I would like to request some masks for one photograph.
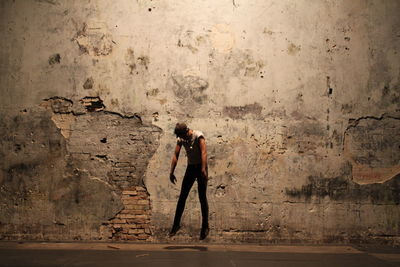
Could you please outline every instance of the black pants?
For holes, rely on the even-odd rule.
[[[183,212],[185,207],[185,203],[189,193],[197,177],[198,191],[201,206],[202,218],[202,228],[208,227],[208,204],[206,195],[207,185],[207,180],[201,174],[201,164],[197,164],[195,165],[188,165],[182,182],[182,186],[176,210],[174,222],[174,226],[179,226]]]

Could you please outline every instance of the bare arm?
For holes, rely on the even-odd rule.
[[[201,156],[201,169],[202,173],[205,178],[208,178],[207,167],[207,154],[205,138],[200,136],[199,141]]]
[[[172,159],[171,163],[170,178],[170,179],[173,184],[175,184],[176,181],[176,177],[174,175],[174,171],[176,167],[178,161],[181,148],[181,145],[177,143]]]

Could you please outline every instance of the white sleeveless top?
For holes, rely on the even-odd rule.
[[[201,152],[199,142],[199,138],[201,137],[205,138],[204,137],[203,133],[201,131],[193,130],[193,132],[192,136],[190,140],[185,140],[181,138],[177,137],[177,141],[179,145],[183,145],[185,147],[186,153],[188,160],[188,164],[191,165],[197,164],[201,164]]]

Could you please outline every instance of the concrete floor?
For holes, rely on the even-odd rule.
[[[400,266],[400,249],[380,247],[324,246],[276,246],[238,245],[219,245],[202,243],[189,245],[161,244],[104,243],[28,243],[0,242],[0,266],[119,266],[161,266],[166,267],[171,266],[175,267],[184,266],[221,266],[242,267],[272,266],[276,267],[285,266],[321,266],[325,267],[334,266]]]

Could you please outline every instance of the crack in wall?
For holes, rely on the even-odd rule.
[[[387,113],[383,113],[380,117],[372,116],[363,116],[356,119],[349,119],[349,124],[346,128],[344,132],[343,143],[343,151],[345,146],[344,147],[345,142],[346,134],[350,129],[355,127],[363,120],[371,119],[380,121],[386,118],[394,119],[396,120],[400,120],[400,118],[389,115]]]
[[[397,122],[400,118],[389,115],[385,113],[379,117],[373,116],[365,116],[355,119],[349,120],[349,125],[344,132],[343,141],[343,154],[352,165],[352,169],[353,181],[360,184],[382,183],[391,179],[395,176],[400,173],[400,158],[398,153],[393,152],[393,147],[400,146],[400,139],[397,134],[400,128]]]

